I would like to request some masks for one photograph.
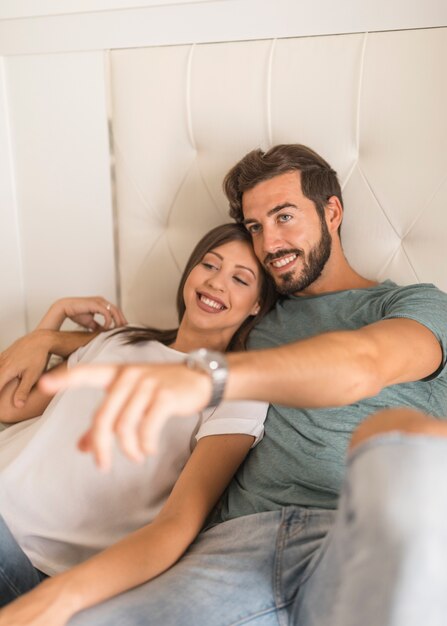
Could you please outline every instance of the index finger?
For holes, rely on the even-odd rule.
[[[115,305],[110,303],[110,308],[107,310],[109,310],[115,324],[115,326],[122,326],[127,325],[127,321],[123,313],[120,308]]]
[[[43,392],[52,394],[67,388],[75,388],[83,386],[105,388],[109,386],[118,372],[119,366],[112,364],[96,364],[94,365],[80,365],[64,371],[50,372],[43,375],[40,379],[38,385]]]
[[[117,374],[108,388],[108,393],[103,402],[93,417],[93,422],[89,432],[90,438],[90,447],[94,455],[98,467],[104,470],[109,470],[111,463],[111,450],[116,426],[125,413],[129,402],[134,396],[139,379],[139,374],[137,370],[129,369],[124,369]],[[133,449],[134,454],[130,456],[137,461],[143,458]],[[126,447],[124,449],[126,453]]]
[[[94,301],[97,307],[96,313],[98,313],[104,317],[104,322],[103,329],[108,330],[111,326],[113,321],[114,326],[117,327],[126,325],[127,321],[119,307],[108,301],[103,298],[98,298]]]

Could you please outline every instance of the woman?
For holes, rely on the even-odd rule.
[[[43,581],[35,589],[0,612],[0,625],[28,624],[63,625],[76,612],[151,579],[170,567],[182,554],[198,533],[212,508],[250,448],[261,436],[266,406],[260,403],[227,403],[189,418],[172,419],[160,438],[158,454],[137,466],[121,455],[115,455],[112,472],[105,475],[94,471],[90,458],[72,453],[69,445],[89,425],[91,410],[101,396],[92,389],[79,393],[67,392],[54,398],[40,419],[19,423],[0,435],[0,510],[6,522],[0,529],[0,578],[3,605]],[[274,286],[264,274],[252,250],[249,236],[242,226],[228,224],[214,229],[200,241],[193,252],[182,277],[177,298],[180,326],[175,330],[133,329],[101,334],[69,359],[68,366],[81,361],[111,362],[162,361],[177,363],[184,358],[184,352],[203,346],[221,351],[244,349],[247,335],[256,321],[270,309],[274,301]],[[24,408],[13,407],[10,399],[15,390],[9,387],[9,421],[26,420],[31,417],[28,405],[42,409],[47,399],[35,388]],[[141,452],[130,437],[123,450],[129,457],[141,459]],[[100,456],[98,460],[103,469],[110,467],[110,458]],[[81,448],[89,448],[89,431],[81,438]],[[191,442],[198,441],[191,455]]]

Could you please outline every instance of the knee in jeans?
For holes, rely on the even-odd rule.
[[[354,430],[349,446],[350,450],[375,436],[379,436],[387,433],[396,432],[411,435],[416,435],[420,434],[447,437],[447,424],[421,412],[407,407],[399,407],[382,410],[368,417]]]

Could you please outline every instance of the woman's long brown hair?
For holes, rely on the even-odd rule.
[[[229,242],[240,241],[251,244],[251,238],[245,227],[236,223],[227,223],[214,228],[202,237],[193,250],[182,274],[177,292],[176,301],[179,325],[185,312],[185,303],[183,297],[183,291],[185,283],[192,269],[197,266],[208,252]],[[261,283],[259,302],[260,308],[258,314],[248,317],[234,334],[228,346],[226,351],[240,351],[245,350],[248,336],[253,327],[270,311],[276,301],[276,289],[272,279],[259,264]],[[127,327],[116,332],[122,335],[126,343],[136,343],[154,340],[166,345],[174,344],[179,328],[165,330],[149,327],[144,328],[134,327]]]

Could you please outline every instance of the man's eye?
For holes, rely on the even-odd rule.
[[[250,234],[255,234],[259,232],[260,232],[261,228],[260,224],[249,224],[251,225],[247,225],[247,229]]]
[[[279,215],[278,216],[278,221],[283,222],[288,222],[291,218],[292,220],[292,215],[288,214],[281,214]]]

